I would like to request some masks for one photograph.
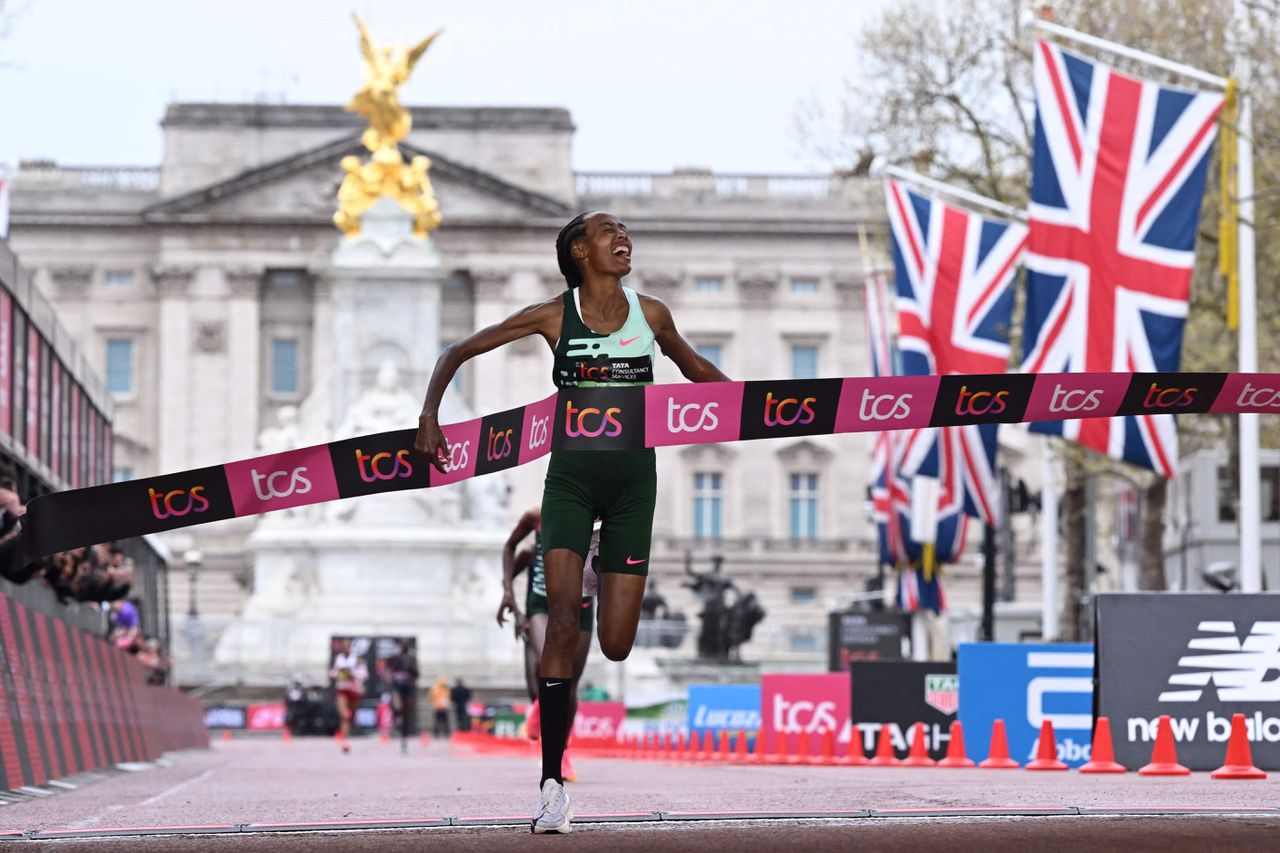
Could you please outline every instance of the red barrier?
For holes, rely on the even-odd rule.
[[[209,745],[200,704],[176,690],[146,684],[147,670],[131,656],[102,640],[39,611],[34,611],[0,592],[0,790],[45,783],[49,780],[126,761],[152,761],[168,750]]]

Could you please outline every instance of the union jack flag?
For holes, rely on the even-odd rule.
[[[1036,45],[1033,74],[1037,110],[1033,156],[1023,370],[1030,373],[1092,371],[1178,371],[1194,256],[1194,243],[1209,157],[1223,100],[1220,94],[1186,91],[1127,76],[1042,41]],[[1033,424],[1033,431],[1063,436],[1119,459],[1172,476],[1178,455],[1175,423],[1171,414]]]
[[[891,180],[886,186],[898,294],[899,344],[905,375],[1005,372],[1009,353],[1008,337],[1013,305],[1012,281],[1026,245],[1027,229],[1019,224],[990,219],[911,191]],[[999,514],[999,478],[995,467],[997,424],[909,431],[901,457],[904,472],[939,477],[941,489],[940,520],[950,516],[974,516],[993,524]],[[957,555],[963,544],[963,521],[950,544],[939,535],[937,553]]]
[[[938,573],[932,572],[926,578],[922,567],[909,565],[920,560],[921,547],[910,540],[910,483],[899,476],[900,451],[905,446],[903,431],[888,430],[877,433],[873,456],[872,514],[877,526],[881,562],[900,568],[897,579],[897,603],[900,611],[912,613],[924,608],[940,613],[945,610],[945,596]],[[873,376],[894,375],[894,350],[890,325],[890,306],[885,278],[878,274],[868,278],[864,286],[867,333]]]

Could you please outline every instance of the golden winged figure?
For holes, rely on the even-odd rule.
[[[362,215],[381,197],[391,198],[414,217],[414,235],[424,240],[440,223],[442,216],[428,176],[429,158],[419,155],[406,164],[397,143],[408,135],[412,125],[411,115],[399,102],[398,88],[407,81],[418,61],[442,31],[438,31],[408,50],[376,47],[359,15],[353,15],[359,29],[365,82],[345,109],[365,116],[370,123],[360,139],[373,155],[366,163],[354,155],[343,158],[342,167],[346,174],[338,191],[339,210],[333,216],[334,223],[348,238],[360,235]]]
[[[401,105],[397,89],[407,81],[418,61],[443,30],[439,30],[407,50],[375,46],[366,27],[359,17],[353,14],[360,33],[360,44],[363,57],[364,84],[346,107],[348,111],[359,113],[368,119],[369,126],[362,136],[363,143],[372,152],[394,145],[409,134],[412,123],[410,113]]]

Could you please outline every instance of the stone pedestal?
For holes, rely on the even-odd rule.
[[[504,525],[506,488],[501,474],[444,487],[387,493],[263,515],[247,542],[254,564],[254,590],[243,610],[220,637],[214,657],[219,675],[252,684],[283,683],[292,672],[319,679],[327,672],[329,639],[333,634],[416,636],[422,678],[461,676],[476,685],[519,677],[523,649],[493,619],[501,594],[501,548],[507,533]],[[335,251],[315,315],[326,320],[316,328],[314,391],[292,420],[262,434],[260,446],[271,452],[320,441],[415,427],[428,375],[439,353],[440,289],[445,276],[432,243],[412,237],[409,216],[384,199],[366,214],[362,235],[344,240]],[[475,417],[452,390],[440,405],[443,424]]]

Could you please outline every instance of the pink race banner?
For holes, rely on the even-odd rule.
[[[447,470],[441,474],[412,452],[414,429],[358,437],[208,468],[43,495],[30,502],[23,530],[23,551],[27,560],[76,547],[212,521],[400,489],[438,487],[535,461],[553,451],[591,452],[973,424],[1023,423],[1133,415],[1280,412],[1280,374],[1174,373],[1080,373],[1076,374],[984,374],[912,377],[824,378],[567,389],[526,406],[442,427],[450,449]],[[96,439],[83,445],[93,462],[100,453],[100,424],[76,388],[70,388],[72,436],[94,429]],[[70,461],[74,474],[83,466],[81,442],[73,437]]]

